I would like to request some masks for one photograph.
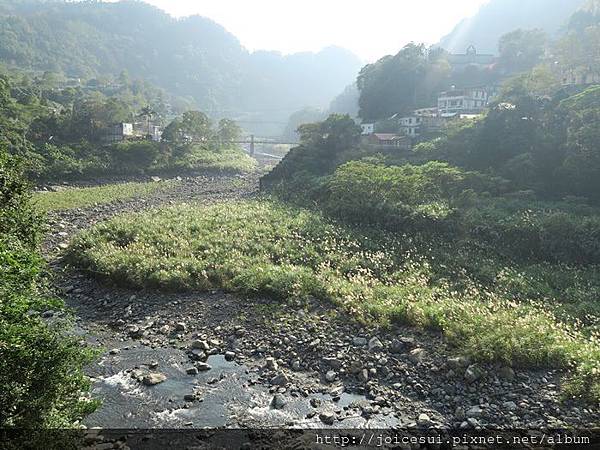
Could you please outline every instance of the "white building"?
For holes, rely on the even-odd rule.
[[[417,137],[420,133],[420,128],[422,124],[422,116],[413,115],[411,116],[403,117],[399,119],[399,124],[401,133],[407,136],[412,137]]]
[[[375,131],[375,124],[373,123],[363,123],[362,125],[361,123],[362,135],[370,135],[374,133]]]
[[[102,138],[106,141],[110,143],[123,141],[130,137],[134,136],[134,128],[132,123],[119,123],[114,125],[109,129],[107,134]]]
[[[162,140],[162,134],[163,132],[161,127],[153,125],[150,130],[151,132],[152,141],[159,142]]]
[[[486,88],[467,88],[463,89],[454,89],[440,93],[438,100],[438,106],[439,114],[443,117],[450,117],[462,114],[479,114],[483,113],[489,104],[490,96]]]

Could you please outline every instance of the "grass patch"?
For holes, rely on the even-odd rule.
[[[195,145],[187,149],[185,153],[180,156],[174,162],[170,163],[167,169],[171,170],[175,169],[181,171],[215,171],[233,173],[249,173],[254,171],[257,166],[256,160],[251,157],[244,151],[236,147],[225,147],[215,150],[211,150],[199,145]]]
[[[138,197],[148,196],[152,194],[170,189],[179,183],[175,181],[140,183],[135,182],[94,187],[84,188],[72,188],[57,192],[40,193],[36,193],[33,200],[35,204],[40,210],[47,211],[64,210],[87,207],[97,204],[104,204],[111,203],[115,201]]]
[[[544,303],[533,301],[525,294],[518,302],[510,295],[486,287],[460,272],[444,278],[435,257],[427,257],[413,238],[396,234],[358,232],[328,220],[316,212],[293,208],[271,201],[247,201],[202,207],[180,206],[118,217],[84,232],[71,245],[68,257],[79,266],[96,274],[130,286],[177,290],[203,290],[217,288],[247,294],[266,295],[283,300],[312,296],[335,303],[361,320],[377,322],[384,325],[396,321],[443,332],[459,351],[481,361],[499,361],[516,366],[569,368],[571,379],[566,394],[600,400],[600,344],[596,333],[584,332],[575,320],[559,318]]]

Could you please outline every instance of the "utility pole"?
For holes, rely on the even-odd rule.
[[[251,135],[250,146],[250,155],[253,156],[255,155],[255,136],[253,135]]]

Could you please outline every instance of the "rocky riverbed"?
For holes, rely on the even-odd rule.
[[[77,331],[89,344],[103,348],[103,356],[88,371],[93,378],[93,394],[104,401],[103,406],[86,420],[86,425],[111,428],[242,427],[337,428],[448,427],[460,429],[593,427],[600,424],[599,410],[586,405],[562,401],[559,394],[563,374],[552,370],[534,372],[496,365],[482,365],[456,355],[439,335],[401,327],[379,329],[359,324],[334,306],[313,300],[288,305],[269,299],[246,298],[217,291],[191,294],[170,294],[147,290],[133,291],[110,285],[66,266],[59,256],[71,237],[78,231],[123,212],[138,211],[163,204],[226,201],[257,195],[258,175],[239,176],[203,176],[184,178],[176,188],[146,199],[132,199],[90,208],[52,213],[45,249],[56,273],[57,290],[77,315]]]

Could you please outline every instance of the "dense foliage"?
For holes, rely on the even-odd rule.
[[[13,76],[12,82],[6,77],[0,77],[0,127],[5,131],[1,136],[10,152],[26,161],[26,171],[30,178],[38,180],[60,180],[112,174],[128,174],[212,170],[239,172],[251,171],[256,163],[236,144],[241,139],[241,128],[234,122],[224,118],[215,124],[201,111],[188,111],[176,118],[165,128],[162,143],[154,142],[144,135],[150,128],[150,123],[162,123],[160,96],[152,104],[159,106],[157,111],[149,104],[139,109],[134,109],[155,91],[139,91],[138,96],[130,96],[130,84],[120,84],[114,93],[99,87],[84,89],[63,88],[49,85],[40,90],[27,88],[27,84]],[[136,122],[142,129],[140,136],[120,142],[112,142],[115,125],[124,122]]]
[[[576,195],[597,200],[600,186],[600,138],[597,125],[600,112],[600,87],[594,86],[572,96],[560,91],[552,98],[541,98],[536,96],[524,86],[521,79],[510,85],[504,96],[506,102],[500,100],[482,120],[450,129],[445,137],[419,147],[424,157],[442,159],[466,168],[499,174],[515,183],[515,189],[532,189],[541,194],[552,196]]]
[[[62,312],[61,302],[48,296],[43,283],[44,263],[37,249],[41,222],[30,202],[29,189],[23,179],[18,162],[0,146],[0,427],[36,428],[47,427],[63,428],[71,427],[86,414],[94,409],[95,404],[82,396],[90,385],[82,371],[82,366],[90,360],[90,355],[76,338],[68,336],[69,324]],[[44,315],[48,311],[54,311],[50,316]]]
[[[359,115],[364,121],[371,121],[385,118],[397,113],[405,115],[420,107],[429,107],[437,98],[437,94],[448,82],[450,67],[444,57],[444,52],[437,50],[427,51],[424,45],[409,44],[400,51],[397,55],[384,57],[376,63],[365,66],[358,76],[357,83],[360,94],[359,104],[360,108]]]

